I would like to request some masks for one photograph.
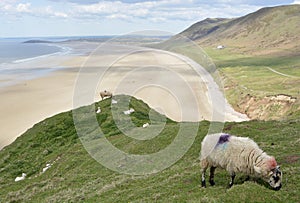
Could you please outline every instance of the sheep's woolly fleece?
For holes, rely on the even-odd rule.
[[[203,160],[204,159],[213,151],[217,144],[221,135],[223,134],[219,133],[217,134],[210,134],[210,135],[205,137],[202,142],[203,143],[205,143],[205,145],[202,145],[201,154],[200,160]],[[208,138],[209,136],[209,140]]]

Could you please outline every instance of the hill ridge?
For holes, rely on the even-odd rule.
[[[215,47],[221,44],[234,49],[239,52],[248,53],[256,55],[280,52],[284,54],[289,54],[292,52],[296,52],[300,50],[300,37],[298,33],[300,33],[300,5],[283,5],[285,6],[268,7],[259,9],[259,10],[241,17],[231,19],[217,18],[216,22],[208,18],[202,21],[195,23],[175,37],[179,37],[181,35],[197,42],[199,45],[204,47],[209,46],[213,46]]]
[[[298,143],[299,139],[297,133],[300,129],[299,120],[292,120],[284,122],[272,121],[267,122],[251,121],[240,123],[229,123],[225,124],[224,132],[252,138],[267,152],[275,156],[287,180],[279,193],[268,188],[259,180],[244,181],[244,177],[238,173],[235,184],[230,190],[226,190],[226,186],[230,180],[226,170],[219,170],[216,174],[216,187],[201,188],[199,157],[201,142],[209,129],[210,124],[207,120],[200,122],[197,134],[191,147],[178,161],[168,168],[158,173],[137,176],[123,174],[109,170],[91,157],[81,142],[74,127],[72,111],[68,111],[54,116],[38,123],[20,137],[13,143],[0,151],[0,202],[7,202],[188,202],[208,202],[212,201],[233,202],[242,202],[246,199],[250,199],[254,202],[272,202],[275,196],[277,202],[296,202],[300,199],[298,190],[300,186],[298,169],[300,160]],[[111,108],[111,99],[106,99],[91,105],[79,108],[85,126],[89,131],[87,135],[93,141],[100,139],[106,139],[117,148],[131,154],[150,154],[160,151],[174,141],[182,123],[176,123],[168,119],[164,128],[159,135],[152,139],[142,141],[133,139],[122,134],[111,119],[109,112]],[[136,110],[131,116],[132,122],[138,127],[143,123],[149,121],[147,116],[150,110],[148,106],[140,100],[131,97],[130,107]],[[90,111],[94,116],[97,105],[101,107],[101,113],[96,115],[101,127],[108,137],[100,137],[89,125],[90,116],[83,116]],[[15,177],[23,173],[27,174],[24,181],[14,182]],[[42,171],[46,165],[51,166],[46,171]],[[119,103],[124,96],[117,98]],[[187,137],[191,137],[187,131]]]

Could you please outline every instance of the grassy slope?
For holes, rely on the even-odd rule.
[[[221,44],[234,49],[236,52],[257,55],[267,54],[292,55],[300,51],[300,39],[299,37],[300,27],[299,23],[300,19],[300,5],[290,5],[288,6],[281,6],[261,9],[255,12],[239,18],[233,19],[223,19],[219,21],[204,20],[193,25],[181,33],[180,34],[188,37],[188,38],[197,42],[203,46],[211,46],[215,47]]]
[[[179,34],[179,35],[184,36],[194,41],[196,40],[204,37],[215,31],[223,24],[230,22],[233,19],[219,18],[208,18],[204,20],[194,24]]]
[[[238,111],[243,113],[247,113],[249,117],[253,119],[271,120],[276,119],[284,119],[297,118],[300,114],[300,93],[299,89],[300,85],[300,57],[292,55],[288,56],[276,56],[268,55],[254,56],[250,54],[238,53],[235,48],[230,47],[220,50],[210,46],[204,47],[199,46],[191,41],[186,41],[184,39],[175,39],[159,44],[156,48],[162,49],[182,54],[187,56],[200,64],[209,71],[222,89],[224,86],[224,91],[227,99],[232,106]],[[281,95],[281,94],[296,98],[296,101],[292,103],[283,102],[279,104],[271,101],[267,97]],[[248,113],[247,110],[247,105],[241,105],[249,102],[251,99],[256,101],[248,104],[255,109],[261,109],[260,111]]]
[[[223,80],[226,97],[229,102],[236,110],[246,114],[253,119],[264,119],[262,120],[297,118],[300,114],[300,59],[299,55],[300,47],[300,40],[299,36],[300,28],[300,5],[288,5],[261,9],[255,12],[236,19],[217,19],[213,20],[207,19],[193,25],[180,34],[194,41],[207,52],[216,65]],[[273,102],[268,97],[281,94],[290,96],[298,100],[292,103],[282,102]],[[216,45],[225,45],[226,49],[220,50],[216,49]]]
[[[183,54],[194,60],[210,71],[210,62],[200,47],[202,47],[207,54],[215,63],[220,75],[216,74],[214,76],[220,86],[224,88],[226,97],[230,104],[238,111],[243,113],[247,113],[250,118],[266,120],[297,118],[300,114],[300,59],[299,55],[300,45],[300,40],[299,36],[300,28],[300,5],[291,5],[289,6],[281,6],[261,9],[255,12],[239,18],[233,19],[206,19],[191,26],[180,34],[175,36],[171,39],[156,47]],[[273,102],[268,97],[284,94],[298,99],[292,103],[284,102]],[[216,49],[216,46],[221,44],[227,47],[221,50]],[[194,43],[187,40],[186,37],[194,41]],[[249,106],[254,107],[249,109]]]
[[[266,96],[278,95],[282,94],[297,98],[296,102],[289,104],[282,104],[280,109],[279,107],[274,114],[270,113],[274,111],[274,108],[269,107],[262,112],[264,119],[294,118],[300,115],[300,93],[299,89],[300,85],[300,60],[298,56],[280,56],[282,57],[267,55],[269,56],[254,56],[236,53],[234,50],[230,49],[218,50],[208,47],[204,49],[210,57],[212,57],[223,79],[226,97],[235,109],[242,112],[246,111],[240,104],[249,101],[250,98],[254,98],[259,102],[251,105],[257,105],[258,108],[265,105],[262,101]],[[259,115],[255,115],[251,118],[256,118],[260,119]],[[273,106],[277,105],[275,102]]]
[[[241,123],[227,123],[223,131],[253,138],[267,153],[275,156],[281,165],[284,174],[283,189],[277,192],[269,189],[259,181],[243,181],[245,177],[238,175],[235,185],[230,189],[226,189],[228,177],[225,171],[217,170],[216,177],[216,186],[204,189],[200,187],[199,154],[201,141],[209,129],[209,121],[201,122],[197,136],[193,145],[183,158],[169,168],[159,173],[145,176],[137,176],[125,175],[114,172],[102,166],[88,155],[77,136],[75,131],[71,112],[65,112],[43,121],[37,124],[20,137],[12,144],[0,152],[0,202],[151,202],[155,201],[164,202],[299,202],[300,174],[300,144],[299,135],[300,129],[299,120],[294,120],[282,122],[272,121],[267,122],[259,121],[253,121]],[[167,124],[161,134],[153,139],[146,141],[137,141],[125,136],[116,128],[110,113],[110,98],[94,105],[101,106],[102,112],[97,114],[97,118],[109,141],[120,149],[131,153],[142,154],[158,151],[168,145],[175,137],[180,124],[168,120]],[[133,98],[131,104],[136,111],[130,117],[136,125],[140,126],[145,122],[149,122],[148,117],[149,107],[140,101]],[[13,178],[25,171],[29,176],[23,181],[15,183]],[[43,174],[39,173],[47,163],[53,163],[52,167]],[[94,111],[94,106],[83,107],[83,111]],[[83,115],[82,119],[88,123],[89,118]],[[121,100],[125,98],[121,96],[116,99]],[[92,130],[89,135],[95,136]]]

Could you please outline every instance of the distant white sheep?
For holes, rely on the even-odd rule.
[[[52,165],[48,163],[47,165],[46,163],[46,167],[42,169],[42,173],[46,172],[49,168],[51,168]]]
[[[145,125],[144,123],[142,127],[145,128],[149,126],[149,123],[145,123]]]
[[[249,175],[253,175],[261,178],[268,182],[273,189],[278,190],[281,188],[282,174],[279,167],[276,162],[274,157],[268,155],[260,149],[256,143],[252,140],[250,138],[238,137],[227,134],[215,134],[207,135],[202,142],[201,157],[202,187],[206,187],[205,178],[205,173],[207,168],[210,167],[210,176],[209,181],[211,185],[214,185],[214,173],[216,168],[219,167],[227,170],[231,176],[231,180],[229,186],[230,187],[232,186],[236,173],[239,172]]]
[[[96,112],[97,114],[101,113],[101,109],[102,108],[98,107]]]
[[[25,172],[24,174],[23,172],[21,177],[17,177],[15,178],[15,182],[21,181],[25,179],[26,175]]]
[[[129,110],[122,112],[126,115],[129,115],[135,111],[133,108],[130,108]]]
[[[112,99],[112,104],[117,104],[118,102],[116,100]]]

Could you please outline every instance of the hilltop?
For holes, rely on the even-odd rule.
[[[147,175],[127,175],[112,171],[94,160],[87,152],[81,141],[88,139],[93,143],[106,139],[118,149],[131,154],[151,154],[162,150],[175,140],[182,123],[177,123],[152,110],[142,101],[122,95],[113,97],[118,103],[111,106],[112,99],[108,99],[94,104],[77,109],[81,121],[87,133],[82,137],[78,137],[74,123],[74,111],[65,112],[44,120],[34,126],[21,136],[13,143],[0,151],[0,202],[154,202],[221,202],[297,202],[300,198],[298,190],[300,186],[299,179],[299,137],[297,133],[300,129],[299,120],[292,120],[284,122],[271,121],[267,122],[254,121],[239,123],[225,123],[224,132],[251,137],[269,154],[275,156],[282,169],[284,176],[283,188],[279,191],[270,190],[261,180],[252,179],[245,182],[246,177],[238,173],[236,184],[230,189],[226,189],[229,179],[227,172],[218,169],[216,173],[216,187],[201,188],[199,157],[201,141],[208,131],[211,123],[205,121],[198,123],[184,123],[188,126],[198,125],[198,131],[191,147],[181,159],[168,168],[160,172]],[[124,135],[116,125],[119,120],[124,118],[120,115],[113,120],[111,110],[115,108],[121,108],[129,98],[130,102],[129,107],[136,111],[129,115],[137,130],[148,130],[141,127],[145,122],[149,122],[152,127],[164,122],[164,126],[157,136],[147,140],[137,140]],[[18,182],[14,182],[15,177],[22,173],[27,173],[25,180]],[[100,125],[96,128],[90,122],[95,117]],[[48,164],[52,164],[50,168],[42,173],[43,168]],[[102,111],[98,114],[94,113],[99,105]],[[99,126],[101,127],[103,134],[98,131]],[[150,122],[150,112],[153,117]],[[187,131],[185,135],[191,135]]]
[[[224,92],[226,98],[236,111],[246,114],[250,119],[269,120],[278,120],[289,119],[299,117],[300,113],[300,59],[299,55],[300,51],[300,5],[290,5],[286,6],[282,6],[263,8],[257,11],[241,17],[232,19],[220,18],[208,18],[195,24],[156,47],[180,53],[193,59],[207,69],[214,66],[207,58],[211,58],[216,68],[213,68],[219,75],[215,78],[221,80],[217,83]]]
[[[287,5],[289,6],[268,7],[238,18],[230,19],[219,18],[215,19],[211,19],[209,18],[195,24],[185,30],[179,34],[184,36],[196,42],[203,47],[211,46],[216,47],[220,45],[231,48],[236,52],[255,55],[266,55],[270,54],[289,55],[293,54],[298,56],[300,49],[300,35],[299,37],[300,29],[300,5]]]

